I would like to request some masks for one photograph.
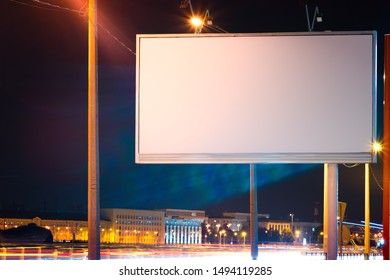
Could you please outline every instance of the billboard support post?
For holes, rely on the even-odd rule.
[[[365,260],[369,260],[370,246],[370,181],[369,170],[370,166],[367,162],[365,165],[365,233],[364,242],[365,246],[364,253],[364,258]]]
[[[328,205],[328,173],[329,167],[328,169],[328,164],[324,163],[324,192],[323,203],[324,207],[323,216],[323,250],[325,255],[325,259],[327,259],[328,245],[328,213],[327,209]]]
[[[338,223],[337,219],[338,209],[338,168],[337,164],[325,164],[324,167],[324,252],[327,260],[337,260],[338,242]]]
[[[251,256],[253,260],[256,260],[258,256],[258,214],[257,191],[257,177],[256,168],[255,164],[250,164],[250,227],[251,249]]]

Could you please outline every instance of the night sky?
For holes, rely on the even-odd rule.
[[[86,211],[87,205],[87,25],[84,0],[46,0],[51,6],[29,0],[2,0],[0,6],[0,132],[0,211],[13,210],[60,212]],[[203,209],[209,215],[220,215],[223,211],[249,212],[249,165],[241,164],[169,165],[135,165],[135,55],[128,50],[135,50],[135,34],[159,33],[193,33],[189,25],[190,9],[179,9],[179,0],[100,0],[98,4],[100,30],[99,35],[99,80],[100,168],[101,207],[144,209],[166,208]],[[321,214],[323,195],[323,166],[311,164],[257,164],[258,176],[259,212],[271,214],[272,218],[290,219],[289,213],[295,213],[294,219],[313,221],[314,203],[319,202]],[[194,10],[203,14],[208,8],[215,24],[232,33],[281,32],[302,32],[308,31],[304,4],[297,0],[239,0],[192,0]],[[390,1],[337,1],[309,1],[310,19],[317,4],[323,16],[323,22],[315,24],[314,31],[335,31],[378,30],[378,132],[381,139],[383,87],[383,35],[390,32]],[[347,202],[346,219],[359,221],[364,219],[364,165],[351,168],[339,165],[339,200]],[[382,180],[380,156],[378,163],[371,166],[378,182],[371,176],[372,221],[381,223],[382,193],[380,187]]]

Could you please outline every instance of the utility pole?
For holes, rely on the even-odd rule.
[[[98,130],[98,84],[97,61],[97,0],[89,0],[88,9],[88,260],[96,260],[100,259],[100,200],[99,194],[100,190],[99,185],[99,153]]]
[[[384,75],[384,113],[383,136],[384,134],[383,143],[383,207],[383,237],[384,241],[383,254],[383,259],[388,261],[390,256],[389,251],[389,242],[390,220],[389,207],[390,209],[390,107],[389,109],[390,103],[390,34],[385,35],[385,53],[384,60],[385,58],[384,66],[385,64]]]

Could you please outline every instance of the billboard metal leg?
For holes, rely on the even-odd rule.
[[[257,191],[257,181],[256,168],[255,164],[250,164],[250,229],[251,251],[251,256],[253,260],[256,260],[258,256],[258,214]]]
[[[365,260],[369,260],[370,246],[370,181],[369,170],[370,166],[368,162],[365,165],[365,235],[364,239],[365,249],[364,256],[365,254]]]
[[[325,164],[324,167],[324,251],[327,260],[337,260],[338,242],[338,230],[337,226],[338,222],[337,220],[338,208],[338,168],[337,164]]]

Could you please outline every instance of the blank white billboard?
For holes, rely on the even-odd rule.
[[[205,34],[137,35],[136,98],[136,163],[295,163],[363,163],[376,161],[372,148],[376,135],[376,32],[281,33],[265,34]]]

